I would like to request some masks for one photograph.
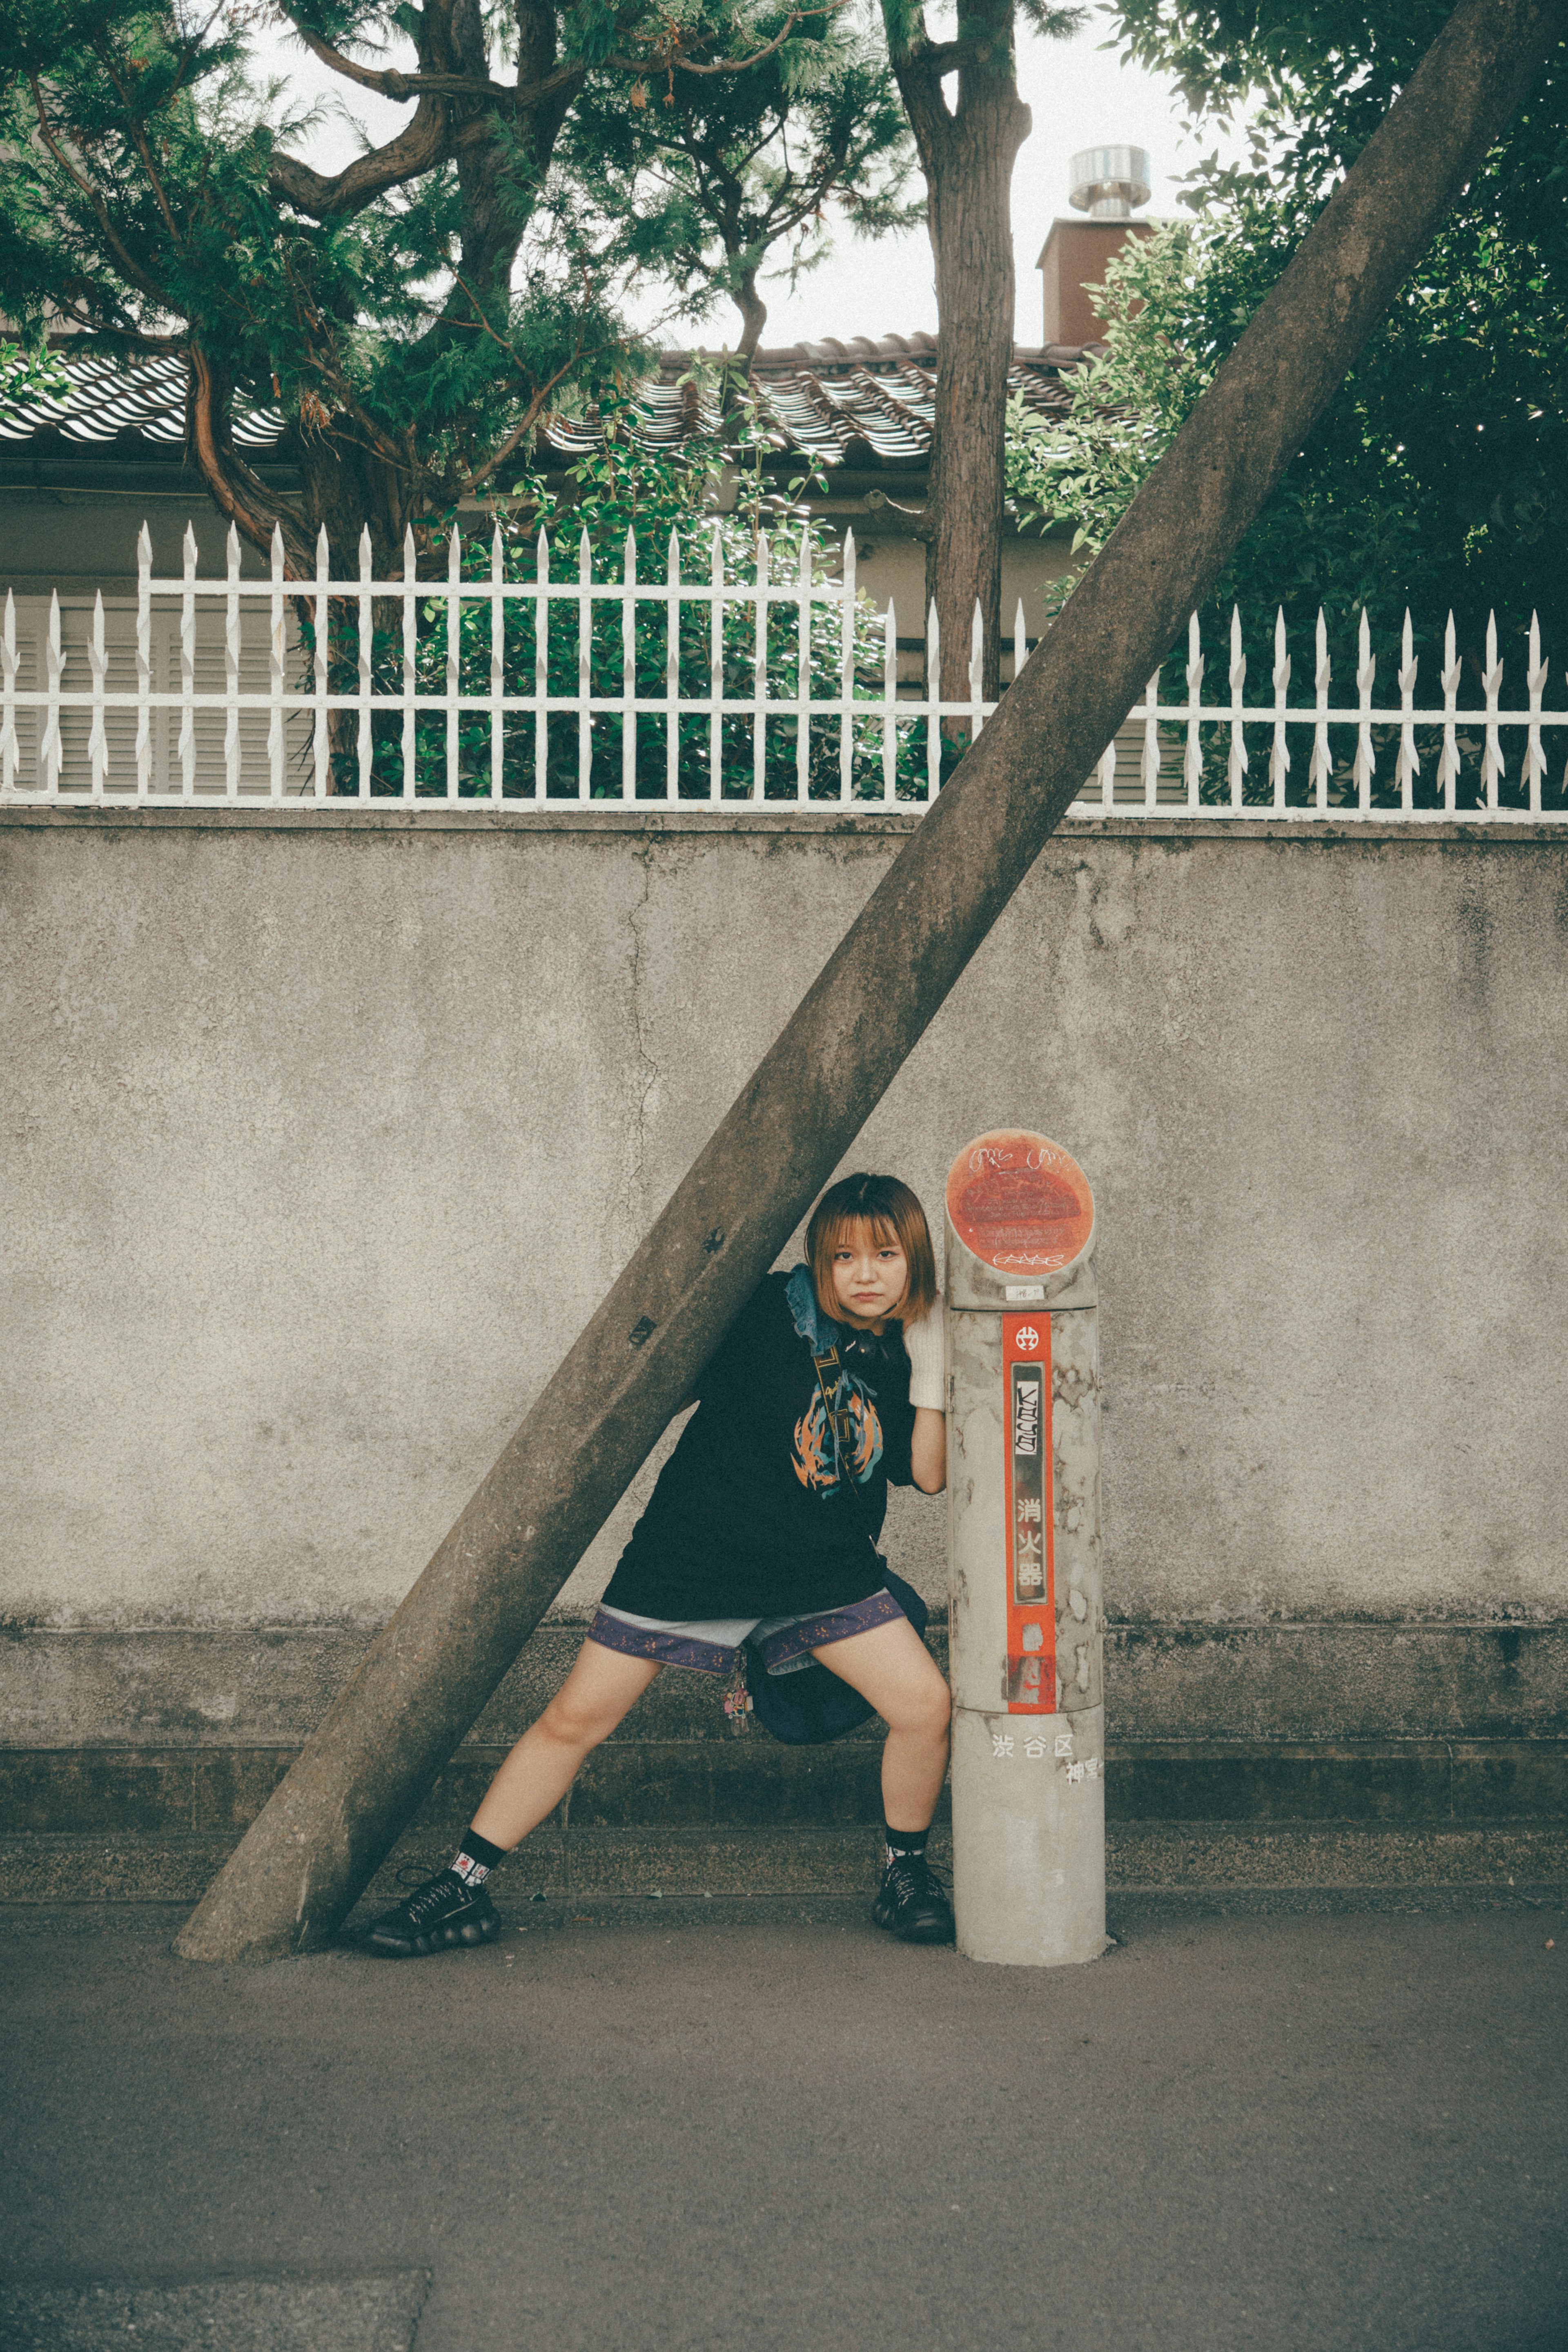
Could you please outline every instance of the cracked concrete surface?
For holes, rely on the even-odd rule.
[[[702,828],[340,825],[36,822],[0,826],[1,979],[15,1113],[3,1142],[7,1196],[29,1207],[5,1229],[8,1398],[0,1430],[9,1507],[0,1612],[19,1623],[131,1627],[375,1624],[394,1606],[893,856],[900,833],[771,818]],[[1221,836],[1166,827],[1062,832],[1045,853],[865,1129],[853,1161],[899,1169],[934,1205],[956,1139],[1020,1118],[1071,1145],[1100,1201],[1106,1607],[1112,1620],[1200,1627],[1555,1621],[1568,1573],[1567,1369],[1568,1232],[1560,1213],[1562,1140],[1568,1117],[1568,931],[1561,921],[1561,842],[1468,837],[1462,825],[1391,838]],[[941,1510],[902,1500],[892,1527],[897,1563],[930,1591],[941,1580]],[[656,1461],[586,1559],[569,1598],[591,1599],[620,1547]]]

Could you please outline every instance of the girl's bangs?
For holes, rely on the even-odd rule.
[[[853,1234],[860,1229],[868,1229],[875,1246],[905,1246],[893,1219],[885,1214],[844,1214],[837,1220],[827,1241],[826,1253],[829,1259],[841,1248],[852,1245]]]

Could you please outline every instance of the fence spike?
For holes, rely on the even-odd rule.
[[[231,584],[238,581],[240,570],[240,549],[237,530],[232,520],[228,527],[225,550],[226,564],[226,579]]]
[[[313,772],[314,796],[318,801],[327,796],[329,783],[329,736],[327,702],[330,666],[329,590],[330,553],[327,531],[324,523],[319,530],[316,550],[315,595],[312,625],[312,673],[314,694],[312,722]]]
[[[928,603],[926,632],[926,698],[927,704],[926,767],[927,776],[926,788],[928,803],[935,801],[940,789],[941,730],[942,706],[940,697],[941,666],[941,637],[939,619],[935,598]]]
[[[39,754],[47,790],[57,793],[61,779],[62,755],[58,698],[65,659],[61,648],[58,592],[52,590],[46,645],[46,726]]]
[[[1398,672],[1402,710],[1400,743],[1395,777],[1400,792],[1402,809],[1407,812],[1413,808],[1413,785],[1421,765],[1416,745],[1412,715],[1414,692],[1418,667],[1413,646],[1413,625],[1408,607],[1405,608],[1401,641],[1401,658]]]
[[[490,709],[489,712],[490,754],[489,796],[492,805],[498,805],[503,795],[505,740],[505,606],[503,592],[504,548],[498,518],[494,521],[490,554]]]
[[[884,617],[883,640],[883,710],[882,729],[882,800],[890,803],[896,795],[897,728],[897,637],[894,599],[890,595]]]
[[[138,579],[136,628],[137,714],[135,757],[138,799],[145,799],[152,788],[151,708],[152,677],[152,541],[147,521],[143,520],[137,539]]]
[[[1272,678],[1275,690],[1275,724],[1270,755],[1270,776],[1272,801],[1276,808],[1283,810],[1286,804],[1286,785],[1291,765],[1285,719],[1285,698],[1292,673],[1283,605],[1277,606],[1274,637],[1274,658]]]
[[[1452,814],[1457,806],[1457,787],[1460,768],[1457,739],[1456,698],[1461,672],[1456,655],[1456,632],[1453,613],[1449,610],[1445,631],[1444,664],[1441,677],[1445,703],[1444,742],[1437,779],[1444,793],[1445,813]]]
[[[1495,809],[1499,804],[1499,788],[1507,770],[1501,751],[1497,716],[1504,666],[1498,656],[1495,611],[1490,611],[1488,620],[1486,640],[1486,664],[1483,680],[1486,696],[1487,720],[1483,762],[1483,777],[1488,809]]]
[[[1358,722],[1357,752],[1352,773],[1357,788],[1358,807],[1363,814],[1371,808],[1371,788],[1376,766],[1370,721],[1371,694],[1375,674],[1375,663],[1371,649],[1369,613],[1363,603],[1358,631],[1358,659],[1356,680],[1358,694]]]
[[[852,707],[856,690],[855,656],[855,628],[858,594],[856,575],[857,551],[852,525],[847,525],[841,552],[839,699],[841,704],[839,725],[839,782],[841,801],[848,801],[853,793],[856,739]]]
[[[14,593],[8,588],[6,593],[3,632],[0,635],[0,784],[7,793],[15,789],[19,755],[19,744],[15,723],[17,661]]]
[[[459,798],[460,769],[459,708],[462,610],[460,591],[463,554],[460,534],[455,522],[449,534],[445,601],[445,796],[449,803]]]
[[[724,525],[716,515],[710,525],[709,581],[709,709],[708,713],[709,801],[719,803],[723,790],[723,730],[721,709],[725,686],[723,637],[726,579]]]
[[[180,636],[181,702],[177,753],[181,765],[181,793],[188,801],[194,793],[194,723],[193,708],[195,643],[195,601],[194,593],[196,545],[193,526],[188,521],[183,545],[183,569]]]
[[[1332,760],[1326,719],[1327,698],[1333,670],[1328,653],[1326,618],[1321,604],[1316,614],[1314,651],[1314,688],[1317,713],[1312,756],[1309,770],[1309,785],[1315,807],[1320,813],[1326,809],[1328,787],[1332,778]]]
[[[1195,811],[1199,805],[1203,755],[1198,714],[1205,666],[1198,614],[1195,611],[1189,614],[1187,637],[1186,738],[1184,756],[1184,782],[1187,807]]]
[[[95,798],[101,797],[106,785],[108,765],[104,698],[106,677],[106,658],[102,593],[96,592],[89,650],[92,699],[89,750],[90,792]]]
[[[669,592],[664,605],[665,631],[664,703],[665,800],[672,804],[679,800],[680,733],[680,674],[681,559],[678,531],[673,525],[669,533],[666,559],[666,584]]]
[[[271,591],[268,615],[268,693],[269,697],[267,746],[269,793],[275,801],[283,797],[285,732],[282,698],[286,682],[286,631],[283,593],[285,561],[280,525],[275,522],[271,544]]]
[[[1228,764],[1228,780],[1231,807],[1239,808],[1243,803],[1245,776],[1249,763],[1241,713],[1247,667],[1239,605],[1233,603],[1230,631],[1230,653],[1228,680],[1231,698],[1230,740]]]

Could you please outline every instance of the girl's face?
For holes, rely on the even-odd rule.
[[[885,1318],[896,1315],[904,1298],[908,1282],[907,1261],[903,1247],[891,1234],[881,1239],[870,1223],[857,1222],[846,1227],[832,1255],[831,1266],[836,1318],[858,1328],[879,1328]]]

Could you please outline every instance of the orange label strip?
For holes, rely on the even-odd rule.
[[[1007,1644],[1008,1711],[1016,1714],[1054,1714],[1056,1691],[1051,1423],[1051,1318],[1043,1312],[1002,1317],[1006,1502]]]

